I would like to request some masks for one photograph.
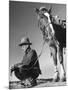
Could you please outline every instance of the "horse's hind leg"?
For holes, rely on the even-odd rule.
[[[60,67],[60,80],[64,81],[66,78],[66,76],[64,75],[66,75],[64,66],[63,59],[63,48],[61,48],[63,47],[59,48],[59,55]]]
[[[59,73],[57,65],[58,67],[57,63],[58,65],[57,60],[57,48],[54,44],[54,46],[50,46],[50,50],[53,57],[54,67],[55,67],[54,72],[53,81],[58,81],[59,79]]]

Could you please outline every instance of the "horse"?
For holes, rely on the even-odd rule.
[[[63,28],[62,25],[57,24],[53,22],[54,19],[52,15],[51,16],[51,12],[52,8],[51,7],[48,11],[45,7],[40,7],[40,9],[37,9],[36,7],[35,11],[37,14],[38,22],[38,26],[40,29],[42,31],[44,44],[47,43],[49,46],[52,57],[53,55],[53,60],[55,69],[53,79],[55,81],[63,80],[61,81],[67,80],[65,79],[66,75],[63,63],[63,48],[66,47],[66,28]],[[62,69],[62,74],[60,77],[60,73],[58,69],[58,61],[59,61],[61,69]]]

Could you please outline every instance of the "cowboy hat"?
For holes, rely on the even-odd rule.
[[[25,37],[21,39],[21,44],[20,42],[19,46],[26,45],[32,45],[32,44],[29,39],[28,37]]]

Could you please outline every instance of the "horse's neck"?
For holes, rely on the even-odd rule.
[[[38,18],[38,23],[39,21],[38,25],[39,25],[41,30],[43,34],[43,36],[46,35],[44,36],[51,39],[54,35],[54,30],[52,25],[51,22],[50,18],[48,16],[48,22],[47,20],[48,26],[46,28],[46,22],[44,18]],[[44,27],[45,27],[45,28],[44,29]]]

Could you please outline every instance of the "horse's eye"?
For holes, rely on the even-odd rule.
[[[43,18],[43,16],[40,17]]]
[[[43,15],[40,15],[40,18],[44,18]]]

